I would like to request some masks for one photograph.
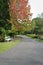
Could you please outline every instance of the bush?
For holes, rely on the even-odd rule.
[[[0,42],[3,42],[5,37],[5,34],[6,32],[4,28],[0,27]]]
[[[4,38],[1,34],[0,37],[0,42],[4,42]]]
[[[14,36],[15,36],[19,33],[17,31],[13,30],[9,30],[7,34],[9,36],[14,38]]]

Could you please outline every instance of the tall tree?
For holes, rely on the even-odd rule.
[[[11,29],[11,25],[8,20],[10,19],[9,11],[9,7],[8,4],[9,0],[0,0],[0,41],[4,41],[5,38],[4,38],[6,34],[6,30],[7,31]]]
[[[9,12],[8,7],[9,9],[8,5],[8,1],[10,0],[0,0],[0,19],[4,19],[5,20],[9,19]]]
[[[19,18],[19,19],[24,19],[25,17],[27,17],[27,16],[29,17],[29,16],[31,16],[31,13],[30,13],[30,5],[28,5],[28,0],[10,0],[10,2],[9,1],[10,15],[13,16],[14,18],[16,17],[18,19]],[[16,16],[14,17],[14,16]]]
[[[30,15],[31,17],[30,9],[30,5],[27,4],[29,4],[28,1],[29,0],[9,0],[9,7],[11,19],[13,20],[13,23],[15,27],[19,28],[19,23],[23,23],[21,21],[28,23],[30,22]]]
[[[33,32],[36,34],[42,35],[41,34],[43,35],[43,18],[39,17],[37,17],[32,20],[35,24],[35,26]]]
[[[10,28],[9,24],[10,25],[9,21],[10,19],[9,11],[9,7],[8,4],[9,0],[5,1],[7,0],[0,0],[0,27],[2,27],[6,29],[9,29]]]
[[[11,23],[9,22],[10,18],[9,12],[9,8],[8,4],[9,0],[0,0],[0,31],[2,31],[2,35],[4,31],[1,30],[5,30],[6,33],[6,29],[7,31],[11,29]]]

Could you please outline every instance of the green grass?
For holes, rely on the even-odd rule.
[[[43,42],[43,40],[41,39],[35,38],[35,36],[34,38],[35,34],[27,34],[27,36],[37,41],[42,42]],[[43,38],[43,34],[42,36],[39,38]]]
[[[6,42],[0,42],[0,53],[1,53],[9,49],[18,44],[19,44],[20,40],[14,40],[16,41]]]
[[[33,36],[34,38],[35,34],[27,34],[27,36],[32,38]]]

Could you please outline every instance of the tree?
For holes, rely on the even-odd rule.
[[[9,0],[0,0],[0,41],[4,41],[4,38],[6,34],[6,31],[11,30],[11,23],[9,22],[10,18],[9,12],[9,8],[8,4]]]
[[[30,10],[30,5],[28,5],[28,0],[9,0],[9,7],[10,13],[9,11],[11,19],[13,21],[11,21],[13,24],[16,30],[17,29],[18,30],[20,28],[19,23],[26,22],[27,22],[28,25],[29,23],[30,19],[29,21],[31,15]]]
[[[2,27],[6,29],[8,29],[10,28],[10,22],[9,23],[10,17],[9,12],[9,8],[8,4],[9,0],[5,1],[7,0],[0,0],[0,27]],[[9,27],[9,28],[8,28],[8,27]]]
[[[4,19],[5,20],[9,19],[9,12],[8,7],[9,9],[8,5],[8,1],[10,0],[5,1],[7,0],[0,0],[0,19]]]
[[[36,24],[35,25],[33,32],[34,33],[39,36],[37,37],[40,37],[40,35],[43,35],[43,18],[39,17],[36,17],[38,18],[34,18],[32,21]]]

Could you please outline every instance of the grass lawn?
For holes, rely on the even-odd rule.
[[[37,41],[42,42],[43,42],[43,40],[42,39],[34,38],[35,34],[27,34],[27,36]],[[42,36],[43,38],[43,35]]]
[[[35,34],[27,34],[27,36],[31,38],[35,36]]]
[[[21,43],[20,42],[20,40],[14,40],[16,41],[4,42],[0,42],[0,53],[1,53],[9,49],[17,44]]]

